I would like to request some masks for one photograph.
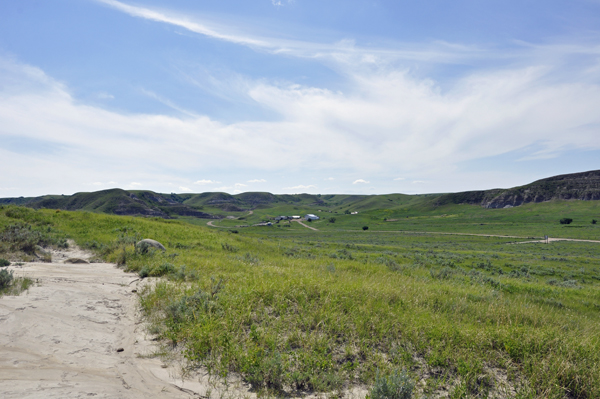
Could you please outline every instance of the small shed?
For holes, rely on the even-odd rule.
[[[313,214],[306,214],[304,218],[306,220],[318,220],[321,219],[317,216]]]

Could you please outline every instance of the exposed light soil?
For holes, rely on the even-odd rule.
[[[292,222],[296,222],[303,226],[307,228],[315,231],[319,231],[318,229],[313,227],[309,226],[297,219],[293,219]]]
[[[9,267],[16,276],[33,278],[36,282],[28,291],[18,296],[5,296],[0,299],[0,398],[175,398],[206,397],[209,390],[218,391],[197,373],[184,381],[179,377],[181,368],[176,362],[165,362],[153,354],[159,349],[147,334],[139,314],[136,290],[143,284],[135,274],[125,273],[113,264],[99,263],[64,263],[70,258],[90,259],[92,255],[75,248],[63,252],[53,251],[53,263],[27,263]]]

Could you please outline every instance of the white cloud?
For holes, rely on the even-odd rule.
[[[346,39],[333,43],[320,43],[296,40],[284,40],[277,38],[277,33],[267,37],[261,37],[249,33],[232,30],[230,22],[219,25],[191,17],[183,13],[170,10],[161,10],[131,5],[115,0],[96,0],[96,1],[134,17],[176,26],[201,35],[277,54],[293,55],[298,57],[321,58],[332,59],[339,63],[353,65],[358,62],[362,64],[378,64],[381,60],[398,59],[411,60],[423,62],[447,62],[454,63],[467,57],[472,58],[494,57],[496,53],[491,51],[487,52],[480,48],[441,41],[430,43],[399,44],[393,48],[361,48],[355,45],[354,39]],[[271,0],[274,6],[279,7],[285,4],[282,0]],[[288,0],[287,5],[294,2]]]
[[[422,184],[426,183],[426,181],[418,180],[414,180],[416,181],[412,181],[412,184]]]
[[[197,180],[199,181],[194,182],[194,184],[199,185],[215,184],[219,184],[221,182],[211,180],[203,179],[201,180]]]
[[[568,149],[599,150],[598,138],[600,93],[600,70],[590,69],[591,61],[567,68],[540,59],[528,66],[514,66],[467,74],[442,88],[432,80],[417,78],[408,71],[390,67],[345,69],[347,80],[344,91],[334,91],[319,87],[247,81],[248,96],[279,118],[223,123],[206,116],[185,114],[179,117],[115,112],[75,101],[67,87],[35,67],[0,58],[0,143],[7,143],[12,137],[43,145],[44,151],[34,156],[22,149],[0,146],[0,157],[19,174],[0,176],[0,186],[20,186],[22,181],[63,183],[78,180],[83,186],[92,180],[105,181],[112,178],[122,181],[178,181],[172,177],[186,173],[206,174],[242,170],[265,176],[269,173],[300,171],[293,181],[298,181],[307,170],[327,176],[343,170],[356,175],[393,172],[416,179],[426,179],[433,188],[431,176],[447,176],[460,163],[526,149],[522,159],[555,156]],[[211,180],[198,180],[195,184],[222,184]],[[298,151],[307,143],[318,143],[306,151]],[[308,189],[316,186],[298,186],[285,189]],[[598,49],[591,47],[588,51],[595,55]]]
[[[235,183],[234,187],[240,189],[238,188],[249,187],[245,184],[239,183]]]
[[[142,185],[141,183],[137,182],[131,182],[130,185],[132,187],[141,187]]]
[[[318,188],[314,185],[300,185],[296,186],[284,188],[284,190],[303,190],[314,189]]]
[[[248,183],[263,183],[268,182],[264,179],[252,179],[254,180],[249,180]]]
[[[268,43],[264,41],[241,35],[237,35],[228,33],[221,33],[220,31],[210,27],[205,23],[193,21],[187,16],[182,16],[172,12],[162,12],[147,8],[129,5],[119,1],[113,0],[95,0],[113,8],[135,17],[142,18],[150,20],[169,24],[181,27],[190,31],[217,39],[239,44],[262,47],[271,47]]]
[[[92,184],[92,185],[99,186],[103,185],[103,183],[99,182],[95,182],[93,183]]]
[[[330,181],[336,180],[332,177],[330,177],[323,180]]]
[[[191,189],[186,187],[180,186],[179,189],[180,191],[185,192],[192,192],[192,190]]]
[[[366,184],[370,183],[370,182],[363,179],[357,179],[359,180],[355,180],[352,184]]]
[[[397,181],[401,181],[406,179],[403,177],[399,177],[392,180]]]
[[[280,7],[285,5],[286,4],[291,4],[295,1],[291,0],[284,1],[280,0],[271,0],[272,4],[277,7]]]

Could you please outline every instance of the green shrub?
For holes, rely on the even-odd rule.
[[[10,286],[11,283],[13,279],[13,272],[11,271],[7,271],[6,269],[2,269],[1,271],[0,269],[0,290],[4,289]]]
[[[0,258],[0,267],[3,267],[8,266],[12,263],[11,262],[3,258]]]
[[[221,246],[224,251],[233,252],[237,252],[238,250],[237,248],[233,246],[228,243],[221,243]]]
[[[362,229],[363,230],[365,231],[369,229],[369,227],[367,226],[363,226]]]
[[[142,279],[147,277],[150,276],[150,268],[147,266],[145,266],[141,268],[138,273],[139,275]]]
[[[335,217],[331,217],[328,219],[329,223],[334,223],[336,222],[336,218]]]
[[[448,279],[452,277],[455,273],[455,270],[452,269],[448,267],[445,267],[437,271],[433,269],[430,269],[430,274],[432,278],[437,279]]]
[[[176,269],[174,265],[170,263],[164,263],[150,270],[150,274],[149,275],[153,277],[158,277],[170,274],[175,273]]]
[[[593,224],[597,224],[597,220],[596,219],[592,219],[591,223]]]
[[[560,224],[570,224],[574,221],[573,220],[572,218],[563,218],[561,219],[560,220]]]
[[[581,287],[576,280],[567,280],[561,281],[554,279],[549,279],[547,283],[554,286],[566,288],[581,288]]]
[[[414,391],[415,383],[405,371],[400,372],[396,369],[390,376],[383,376],[377,375],[375,383],[370,392],[370,399],[411,399]]]

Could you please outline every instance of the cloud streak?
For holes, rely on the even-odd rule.
[[[334,40],[329,43],[323,43],[299,40],[285,40],[277,38],[273,35],[269,37],[262,37],[246,32],[234,32],[225,23],[221,26],[214,26],[209,22],[187,16],[171,10],[161,10],[132,5],[116,0],[94,0],[99,3],[134,17],[175,26],[203,36],[276,54],[282,54],[315,59],[327,59],[336,63],[347,65],[363,64],[370,65],[393,60],[409,60],[425,62],[461,63],[468,59],[496,57],[505,58],[508,54],[495,51],[488,51],[479,47],[439,41],[428,43],[397,43],[394,48],[384,47],[379,48],[373,47],[365,48],[356,45],[354,40],[350,39]],[[284,4],[280,1],[273,1],[273,5],[278,7]]]
[[[222,33],[199,22],[193,21],[188,18],[180,16],[172,15],[147,8],[129,5],[120,1],[112,0],[96,0],[98,2],[125,13],[131,16],[168,24],[180,27],[193,32],[213,38],[238,44],[251,46],[264,47],[272,47],[269,43],[262,40],[252,38],[245,36]]]

